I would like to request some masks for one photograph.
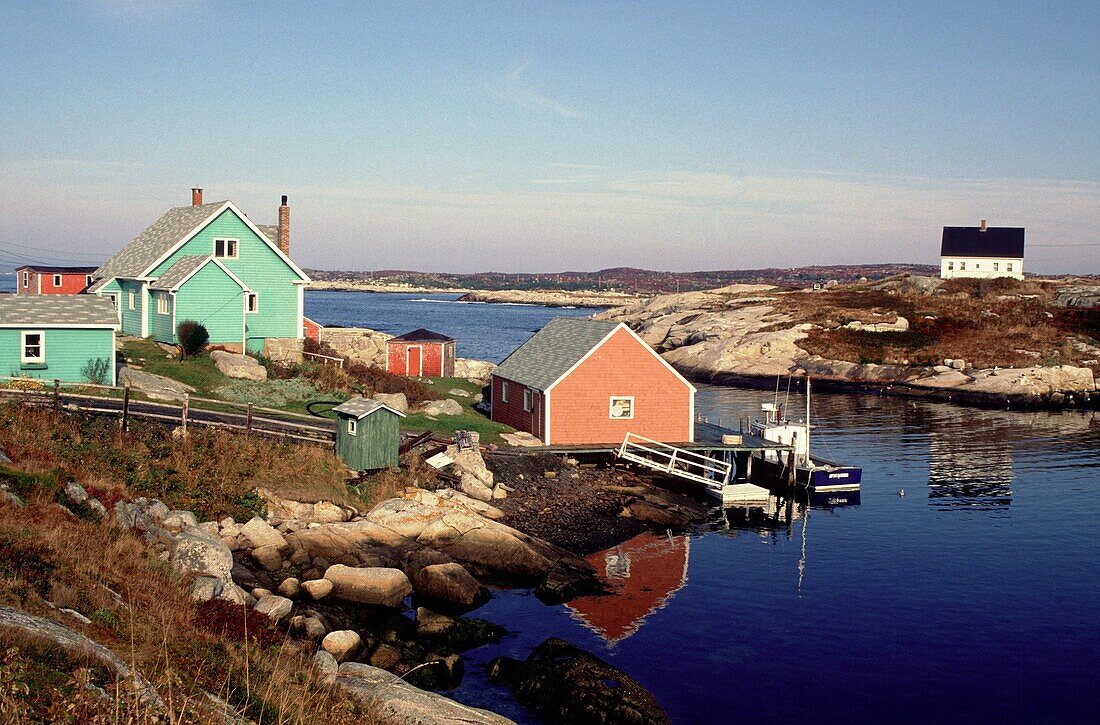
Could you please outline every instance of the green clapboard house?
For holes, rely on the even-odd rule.
[[[303,291],[310,278],[289,258],[289,209],[283,196],[278,226],[256,226],[230,201],[202,204],[202,189],[192,189],[192,205],[170,209],[97,270],[88,292],[111,298],[117,305],[122,334],[154,339],[176,345],[178,324],[189,319],[206,326],[211,344],[242,352],[261,353],[275,359],[300,359],[303,334]]]
[[[398,466],[400,439],[399,424],[404,414],[376,400],[359,397],[355,397],[331,409],[337,414],[336,452],[348,467],[358,472]]]
[[[115,333],[119,326],[115,309],[109,300],[89,295],[0,295],[0,377],[29,377],[73,383],[115,384]]]

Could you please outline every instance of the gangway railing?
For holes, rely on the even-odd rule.
[[[617,453],[619,459],[637,464],[659,472],[700,483],[720,493],[722,489],[728,482],[733,469],[733,464],[631,433],[627,433]]]

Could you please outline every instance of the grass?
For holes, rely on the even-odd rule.
[[[219,371],[209,357],[205,355],[190,357],[182,361],[175,357],[168,357],[168,353],[151,339],[128,339],[121,344],[121,352],[128,360],[132,360],[139,365],[143,371],[172,379],[193,387],[200,395],[210,395],[219,387],[229,384],[233,380]]]
[[[483,391],[479,385],[463,378],[436,378],[424,380],[438,399],[450,398],[455,400],[463,407],[463,414],[456,416],[441,416],[435,420],[421,413],[412,413],[402,420],[402,428],[411,431],[423,431],[428,430],[448,435],[458,430],[478,431],[482,443],[501,443],[500,433],[514,431],[506,425],[493,421],[483,413],[474,409],[473,395]],[[470,392],[470,397],[450,395],[449,390],[458,388]]]

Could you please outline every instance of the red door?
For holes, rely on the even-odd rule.
[[[418,377],[422,375],[422,348],[419,346],[411,346],[407,348],[407,375]]]

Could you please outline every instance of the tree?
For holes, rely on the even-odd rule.
[[[176,327],[181,351],[181,359],[198,354],[208,342],[209,336],[207,329],[201,324],[192,320],[185,320]]]

